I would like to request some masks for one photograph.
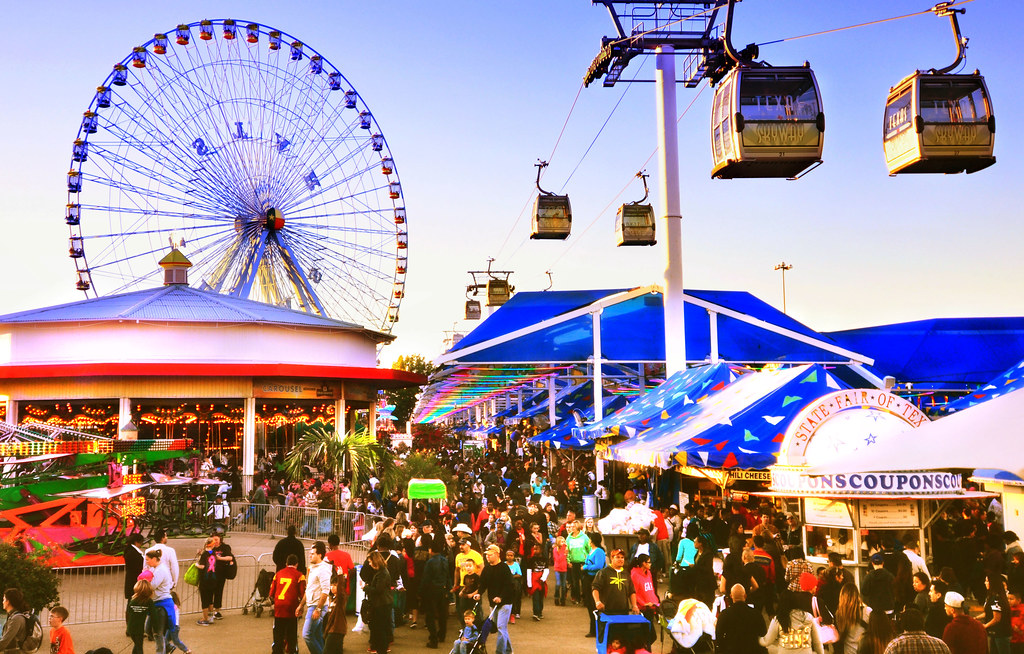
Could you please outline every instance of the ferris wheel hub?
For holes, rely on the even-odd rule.
[[[282,229],[285,225],[285,221],[282,213],[278,210],[274,208],[269,208],[266,212],[266,217],[265,228],[271,231],[277,231]]]

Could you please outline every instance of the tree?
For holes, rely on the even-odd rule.
[[[27,605],[36,611],[55,605],[59,601],[58,578],[55,572],[45,564],[45,559],[50,555],[45,552],[27,553],[18,545],[0,542],[0,589],[19,588],[23,593]]]
[[[386,394],[389,404],[394,404],[396,408],[392,412],[396,422],[402,429],[411,417],[416,401],[416,396],[419,391],[418,386],[387,391]],[[420,355],[402,355],[397,358],[392,367],[394,369],[417,373],[428,377],[435,371],[435,367],[426,359]]]
[[[382,476],[382,484],[385,494],[397,490],[404,493],[411,478],[439,479],[443,481],[448,489],[450,497],[457,491],[455,479],[450,470],[442,466],[435,457],[429,454],[415,453],[409,456],[399,465],[393,466],[386,475]]]
[[[445,424],[423,423],[415,423],[412,428],[412,449],[416,451],[436,451],[447,445],[454,445],[454,438],[449,428]]]
[[[353,487],[357,488],[373,474],[383,476],[393,464],[391,452],[364,428],[342,436],[331,427],[322,423],[315,423],[304,431],[285,458],[284,469],[289,478],[296,481],[306,477],[305,466],[312,466],[330,473],[335,479],[351,471]]]

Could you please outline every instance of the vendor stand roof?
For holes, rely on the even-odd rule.
[[[409,499],[417,499],[438,500],[447,499],[447,493],[445,483],[439,479],[432,479],[412,478],[408,484],[408,495]]]
[[[773,464],[780,450],[785,432],[795,417],[809,404],[823,395],[847,386],[819,365],[814,364],[744,375],[718,392],[698,402],[681,407],[678,413],[663,421],[660,425],[623,442],[610,446],[604,454],[605,458],[664,468],[677,465],[708,468],[739,469],[764,469]]]

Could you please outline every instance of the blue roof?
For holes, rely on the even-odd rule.
[[[914,388],[922,390],[967,388],[987,382],[1020,361],[1024,355],[1024,317],[1004,317],[1000,318],[942,318],[831,332],[825,334],[842,346],[873,358],[876,362],[869,368],[880,377],[891,375],[899,382],[913,382]]]
[[[939,413],[953,413],[990,400],[1010,392],[1024,388],[1024,361],[1020,361],[997,377],[981,387],[969,393],[965,396],[940,408]]]
[[[247,323],[293,325],[360,330],[379,335],[385,341],[391,337],[354,324],[303,312],[194,288],[181,284],[165,286],[19,312],[0,316],[0,323],[47,323],[52,322],[133,321]]]
[[[601,313],[602,356],[611,361],[661,361],[665,360],[663,306],[661,293],[650,293],[605,307]],[[583,362],[593,355],[592,320],[590,315],[583,315],[458,358],[458,363],[539,362]],[[556,291],[519,293],[459,342],[450,352],[455,353],[590,304],[622,290]],[[848,362],[849,358],[719,313],[717,320],[720,357],[726,360],[740,362]],[[746,292],[687,290],[687,295],[763,322],[833,345],[831,340]],[[710,317],[705,308],[687,300],[684,307],[687,360],[698,361],[710,358]]]

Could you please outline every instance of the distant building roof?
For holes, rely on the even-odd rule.
[[[184,285],[169,285],[160,287],[19,312],[0,316],[0,324],[30,323],[132,321],[231,323],[259,323],[362,331],[375,340],[382,342],[393,340],[392,336],[355,324],[290,309],[194,288]]]

